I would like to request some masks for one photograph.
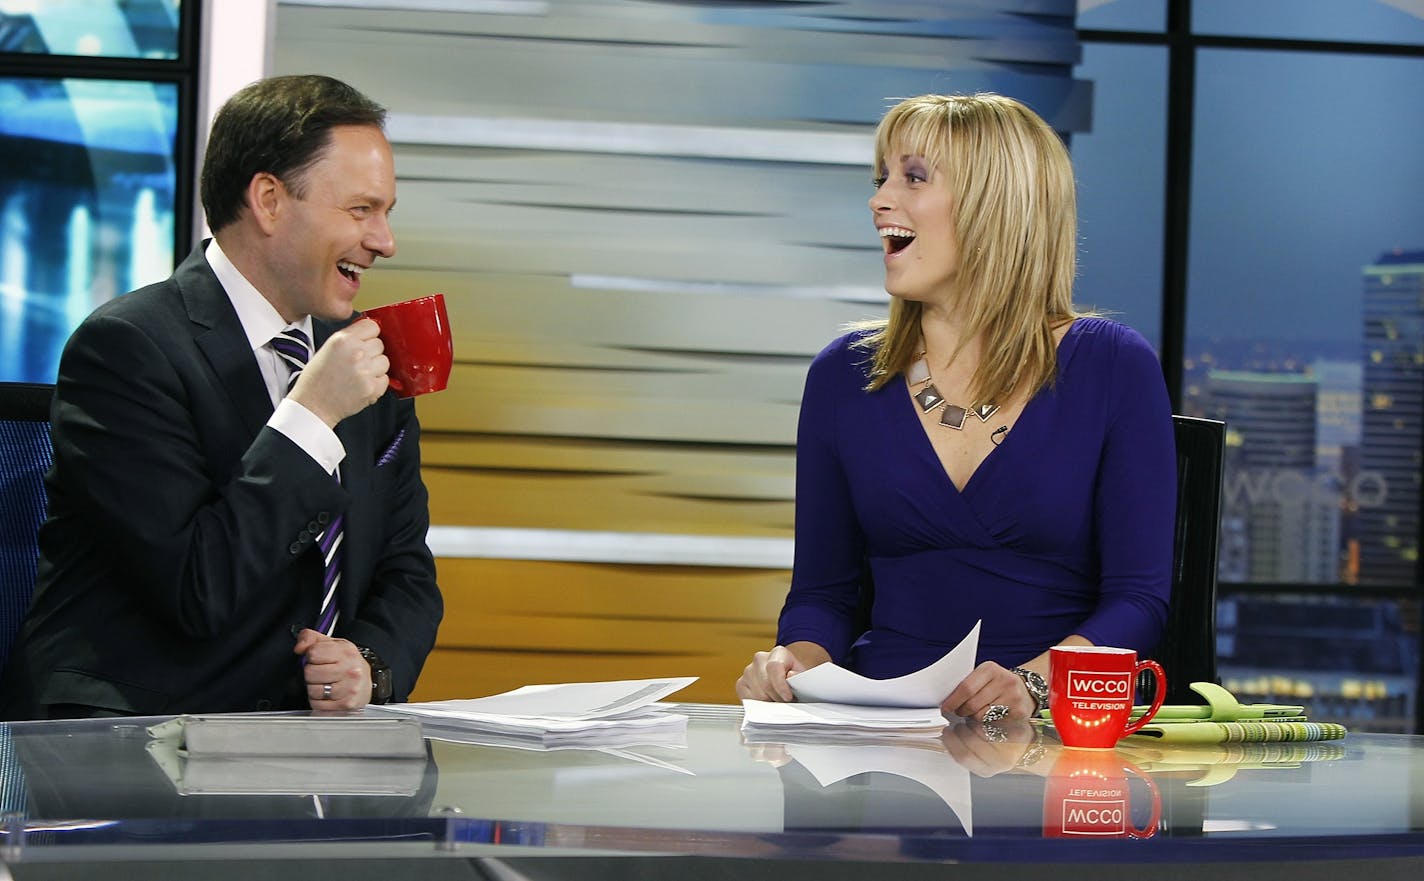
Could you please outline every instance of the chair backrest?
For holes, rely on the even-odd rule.
[[[1205,700],[1190,689],[1190,683],[1200,681],[1218,682],[1216,663],[1216,628],[1215,624],[1218,544],[1223,474],[1225,425],[1222,421],[1174,415],[1177,469],[1177,496],[1169,614],[1162,642],[1150,656],[1161,662],[1167,674],[1167,704],[1201,704]],[[1151,697],[1150,686],[1143,690]]]
[[[46,496],[42,478],[53,460],[50,436],[49,410],[53,394],[53,385],[19,383],[0,383],[0,672],[4,668],[12,645],[24,620],[33,593],[38,555],[37,532],[46,512]]]

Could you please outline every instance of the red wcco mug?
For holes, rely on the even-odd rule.
[[[1114,752],[1063,749],[1050,772],[1045,789],[1043,813],[1043,836],[1054,838],[1147,838],[1156,835],[1161,811],[1161,798],[1156,783],[1138,767]],[[1133,823],[1132,796],[1129,785],[1131,775],[1146,782],[1148,804],[1146,821],[1140,827]],[[1138,809],[1144,807],[1139,798]]]
[[[1054,646],[1050,651],[1049,707],[1053,724],[1064,747],[1111,750],[1121,737],[1134,733],[1149,721],[1160,708],[1166,691],[1165,673],[1159,663],[1152,660],[1137,661],[1136,653],[1129,649],[1098,646]],[[1153,702],[1146,713],[1134,722],[1131,718],[1137,676],[1144,671],[1149,671],[1157,678]]]
[[[443,294],[436,294],[365,310],[362,315],[375,321],[390,365],[388,372],[389,385],[399,397],[410,397],[446,388],[453,361],[452,339]]]

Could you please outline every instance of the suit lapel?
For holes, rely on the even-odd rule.
[[[187,257],[174,274],[193,325],[194,341],[218,379],[217,386],[226,392],[249,437],[255,436],[273,413],[271,400],[246,335],[231,302],[204,257],[204,241]]]

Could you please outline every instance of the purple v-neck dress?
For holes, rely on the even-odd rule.
[[[959,490],[950,480],[931,445],[902,380],[869,394],[864,390],[868,352],[851,347],[853,334],[836,339],[819,354],[809,369],[798,428],[794,567],[790,591],[780,618],[778,644],[807,640],[825,647],[835,661],[874,679],[903,675],[937,660],[982,619],[978,659],[1016,666],[1076,632],[1094,643],[1148,651],[1157,644],[1166,619],[1175,499],[1175,454],[1169,402],[1156,354],[1138,332],[1105,318],[1079,318],[1058,345],[1058,381],[1032,398],[1008,434]],[[876,588],[869,631],[853,633],[862,560],[868,560]]]

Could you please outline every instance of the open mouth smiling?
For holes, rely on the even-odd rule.
[[[338,262],[337,267],[339,271],[342,275],[355,284],[359,284],[361,274],[365,271],[365,267],[344,260]]]
[[[881,228],[878,231],[887,255],[899,253],[911,244],[916,236],[914,231],[899,227],[890,226]]]

